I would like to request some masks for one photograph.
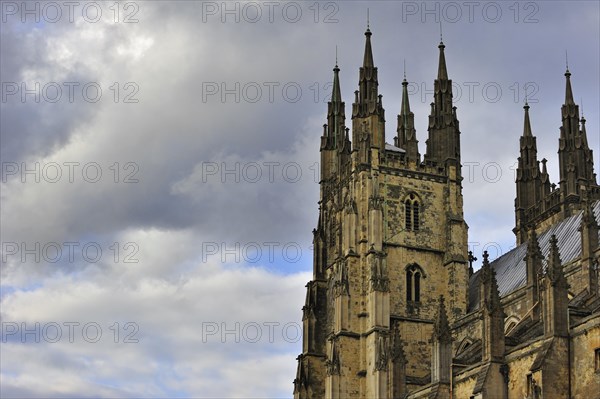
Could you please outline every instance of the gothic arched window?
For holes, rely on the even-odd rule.
[[[404,202],[405,210],[405,226],[406,230],[411,231],[418,231],[420,223],[420,215],[421,209],[419,200],[415,194],[411,193]]]
[[[462,342],[460,344],[456,352],[456,355],[458,355],[465,351],[468,347],[472,345],[474,343],[468,338],[464,338]]]
[[[416,264],[411,264],[406,269],[406,298],[408,302],[420,302],[420,292],[421,280],[424,276],[422,269]]]
[[[505,334],[509,333],[519,322],[519,319],[515,316],[511,316],[506,320],[505,321]]]

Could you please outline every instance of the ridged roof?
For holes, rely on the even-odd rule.
[[[582,211],[556,224],[538,236],[538,242],[544,258],[543,262],[544,270],[550,247],[550,237],[556,234],[561,261],[565,265],[581,256],[581,233],[578,231],[581,225]],[[525,258],[527,251],[527,241],[493,261],[490,265],[495,270],[500,296],[503,297],[526,285],[526,265]],[[476,271],[471,277],[469,283],[469,300],[468,313],[479,309],[479,291],[480,271]],[[592,207],[596,220],[600,225],[600,201],[596,201]]]

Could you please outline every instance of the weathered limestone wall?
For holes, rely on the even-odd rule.
[[[571,376],[572,384],[572,395],[573,399],[600,398],[600,370],[595,370],[594,351],[600,348],[600,315],[596,314],[588,319],[583,323],[574,328],[572,332],[572,336],[571,353],[573,368]]]

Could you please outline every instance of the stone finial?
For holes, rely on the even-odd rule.
[[[483,302],[482,308],[485,308],[490,313],[498,311],[501,311],[501,306],[500,299],[496,277],[496,274],[494,270],[491,266],[488,259],[489,255],[485,250],[482,256],[483,256],[483,264],[481,270],[481,284],[483,291],[481,298]]]
[[[438,311],[434,323],[434,330],[433,334],[434,338],[444,343],[450,343],[452,339],[451,334],[449,323],[445,306],[444,296],[440,294]]]
[[[558,285],[564,287],[568,286],[566,278],[563,271],[562,264],[560,257],[558,246],[558,242],[556,236],[552,235],[550,239],[550,251],[548,257],[547,271],[547,275],[553,285]]]
[[[542,266],[541,261],[543,258],[537,235],[534,228],[532,228],[529,237],[527,248],[526,263],[527,261],[527,277],[528,283],[532,283],[538,276],[542,272],[541,268]]]
[[[399,325],[397,323],[393,328],[391,339],[391,344],[390,342],[391,350],[390,354],[391,356],[391,360],[395,362],[406,363],[406,360],[403,348]]]
[[[471,251],[468,252],[469,271],[469,276],[471,276],[474,272],[473,266],[473,262],[478,260],[474,255],[473,257],[473,252]]]

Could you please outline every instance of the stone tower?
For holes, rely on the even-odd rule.
[[[467,261],[467,225],[464,221],[460,156],[460,128],[452,97],[452,82],[448,77],[443,43],[439,43],[439,57],[437,77],[434,82],[434,100],[431,104],[425,155],[421,161],[406,79],[402,83],[402,98],[394,145],[385,144],[385,116],[382,98],[378,91],[378,72],[374,62],[371,31],[367,28],[363,64],[359,71],[359,80],[352,107],[352,132],[346,127],[345,106],[342,100],[338,65],[334,69],[333,91],[320,145],[321,162],[319,216],[314,235],[314,267],[312,280],[308,283],[303,315],[304,337],[294,387],[294,398],[396,398],[417,387],[433,374],[439,386],[438,398],[448,393],[451,363],[449,325],[466,314],[469,273]]]

